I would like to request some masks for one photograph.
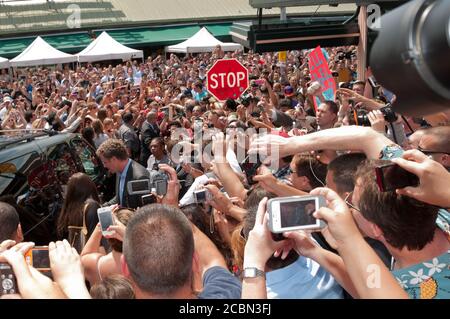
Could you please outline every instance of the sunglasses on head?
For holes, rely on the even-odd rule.
[[[439,151],[430,150],[424,149],[419,146],[418,145],[417,150],[418,150],[425,154],[425,155],[440,154],[445,154],[450,155],[450,153],[449,152]]]

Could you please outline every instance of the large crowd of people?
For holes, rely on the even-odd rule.
[[[11,266],[17,281],[18,292],[3,294],[1,298],[232,298],[450,298],[450,172],[450,111],[415,119],[395,113],[396,95],[374,82],[369,67],[363,79],[356,72],[358,60],[355,47],[323,48],[336,86],[334,100],[324,100],[320,83],[311,79],[307,50],[287,52],[286,62],[280,62],[278,53],[224,52],[219,46],[213,52],[186,55],[150,56],[145,60],[114,64],[88,64],[50,68],[39,67],[0,72],[0,134],[12,137],[41,130],[81,134],[95,151],[102,164],[115,179],[113,198],[100,198],[94,182],[83,171],[72,175],[68,181],[57,223],[57,237],[48,243],[51,274],[50,278],[28,264],[23,256],[35,245],[22,232],[18,213],[12,203],[0,202],[0,262]],[[284,232],[280,238],[275,238],[268,225],[268,199],[306,195],[324,197],[326,205],[315,211],[313,217],[327,223],[320,231],[293,230]],[[237,99],[217,100],[206,90],[206,73],[216,60],[236,58],[249,70],[250,87]],[[380,189],[376,174],[379,165],[393,163],[416,176],[420,183],[390,190]],[[97,208],[111,207],[115,221],[106,234],[100,227]],[[134,194],[129,182],[149,180],[148,194]],[[83,230],[86,241],[76,248],[70,243],[74,226]],[[154,203],[146,204],[142,197],[151,194]]]

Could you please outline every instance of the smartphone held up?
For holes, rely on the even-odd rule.
[[[291,231],[300,230],[319,231],[325,227],[325,222],[312,216],[320,207],[326,207],[326,199],[322,196],[313,196],[307,195],[305,196],[280,197],[270,199],[267,204],[267,209],[269,216],[269,228],[271,232],[276,234]]]
[[[415,187],[418,186],[420,181],[418,177],[412,173],[407,171],[398,165],[389,161],[385,161],[387,162],[376,166],[375,169],[376,180],[378,187],[381,192],[395,191],[396,189],[400,189],[409,186]]]
[[[103,236],[108,235],[112,235],[112,231],[108,231],[109,226],[110,226],[114,225],[114,221],[111,207],[102,207],[97,210],[97,212],[99,221],[101,226],[102,234]]]

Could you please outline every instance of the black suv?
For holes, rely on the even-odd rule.
[[[76,172],[84,172],[96,183],[99,194],[103,194],[106,198],[111,196],[111,187],[106,187],[106,171],[94,150],[79,134],[66,133],[60,134],[44,133],[26,134],[19,137],[10,137],[0,136],[0,200],[14,204],[19,213],[25,240],[34,242],[38,245],[47,245],[49,241],[56,240],[56,220],[63,203],[63,195],[69,178]]]

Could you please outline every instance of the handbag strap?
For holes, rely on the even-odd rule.
[[[85,203],[83,210],[83,221],[82,232],[86,237],[88,233],[88,232],[86,224],[86,212],[89,205],[89,202]]]

